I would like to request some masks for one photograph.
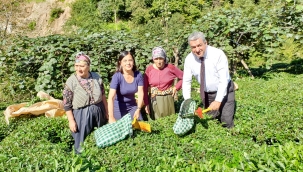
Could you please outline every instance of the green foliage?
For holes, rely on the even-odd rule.
[[[97,5],[93,2],[89,0],[77,0],[72,4],[72,8],[71,17],[67,22],[65,26],[67,30],[73,30],[73,26],[79,29],[88,30],[91,32],[97,32],[103,30],[104,23],[103,22],[107,19],[102,19],[100,13],[97,9]]]
[[[50,18],[50,22],[52,22],[56,19],[60,17],[60,15],[65,11],[63,9],[59,8],[55,8],[51,10]]]
[[[172,128],[177,116],[173,115],[154,121],[148,121],[152,127],[152,133],[147,133],[135,131],[134,136],[104,149],[96,148],[93,134],[89,135],[84,144],[84,153],[78,156],[73,154],[72,146],[73,142],[68,126],[67,118],[57,118],[33,117],[27,116],[13,119],[8,127],[5,123],[3,116],[0,120],[0,171],[45,171],[148,171],[186,171],[303,171],[303,147],[302,143],[303,135],[301,122],[303,112],[301,107],[303,96],[299,94],[303,79],[303,74],[295,75],[284,72],[275,71],[268,71],[261,77],[254,80],[246,77],[236,80],[240,88],[236,93],[237,106],[235,120],[235,127],[229,130],[221,127],[219,123],[207,116],[203,120],[196,119],[197,123],[194,130],[190,133],[183,137],[179,137],[173,133]],[[199,99],[198,92],[193,92],[192,98]],[[196,80],[192,86],[198,87]]]
[[[153,1],[152,7],[150,10],[151,15],[155,17],[159,17],[163,18],[167,20],[166,18],[169,15],[177,13],[182,14],[183,17],[185,17],[189,24],[190,23],[193,21],[191,20],[195,20],[201,17],[201,9],[206,8],[207,8],[207,5],[205,3],[204,6],[198,2],[193,0],[189,1],[183,0],[176,1],[172,0],[166,1],[168,0],[161,0],[159,1]]]
[[[197,30],[204,32],[209,44],[224,50],[228,57],[231,71],[237,77],[237,71],[242,68],[241,60],[257,65],[266,70],[271,68],[273,63],[282,59],[289,63],[293,60],[302,58],[302,38],[302,22],[299,16],[303,14],[303,10],[295,7],[292,3],[278,2],[273,8],[269,7],[270,3],[262,1],[258,5],[251,2],[243,6],[240,0],[233,3],[223,3],[220,7],[214,7],[212,11],[207,12],[202,10],[203,14],[199,19],[189,24],[188,20],[183,11],[178,11],[177,7],[187,8],[189,4],[184,1],[162,3],[161,9],[160,7],[162,1],[146,1],[134,4],[127,1],[124,8],[128,12],[134,12],[135,7],[153,10],[158,14],[151,18],[147,16],[147,25],[139,25],[134,29],[130,30],[132,22],[120,22],[113,24],[105,24],[100,21],[100,13],[96,10],[98,6],[96,1],[80,0],[73,3],[73,12],[70,24],[80,28],[71,36],[52,36],[31,39],[27,38],[17,38],[12,46],[4,49],[0,56],[1,69],[0,73],[5,87],[4,92],[8,95],[13,95],[17,92],[31,98],[37,91],[43,90],[54,95],[60,95],[63,83],[73,70],[73,56],[78,51],[87,52],[93,60],[92,70],[100,73],[104,79],[105,83],[109,82],[116,63],[115,59],[120,51],[127,49],[135,53],[139,69],[143,72],[150,59],[150,51],[155,46],[162,46],[166,49],[170,62],[174,64],[176,57],[174,52],[178,52],[179,59],[178,63],[180,68],[183,69],[183,60],[190,51],[187,42],[187,37],[192,31]],[[95,32],[105,29],[114,31]],[[198,3],[211,5],[206,1]],[[206,7],[198,5],[199,10]],[[153,8],[159,5],[159,9]],[[122,28],[123,31],[115,31]]]
[[[2,93],[0,93],[0,100],[4,101],[2,102],[7,102],[7,100],[9,100],[11,98],[10,95],[5,94],[4,92],[5,92],[9,91],[5,84],[6,83],[2,83],[1,85],[0,83],[0,90],[2,90]]]
[[[30,30],[34,30],[36,26],[36,22],[35,21],[31,21],[28,25],[28,27]]]
[[[303,69],[302,50],[302,3],[293,1],[270,1],[260,0],[257,5],[254,1],[233,0],[235,1],[215,1],[196,1],[196,5],[188,1],[132,1],[125,1],[125,6],[114,6],[123,12],[117,13],[120,25],[103,23],[114,20],[109,5],[114,1],[107,1],[107,7],[102,9],[97,5],[97,1],[79,0],[73,4],[73,17],[68,23],[79,28],[70,36],[55,35],[39,38],[17,37],[9,47],[2,39],[0,50],[0,97],[3,102],[12,101],[18,102],[35,96],[36,92],[42,90],[58,98],[62,96],[63,83],[73,71],[74,54],[79,51],[85,51],[92,59],[91,69],[101,74],[107,88],[114,70],[118,53],[123,50],[134,51],[139,69],[142,73],[150,59],[151,48],[162,45],[167,51],[170,62],[174,62],[173,50],[178,50],[180,68],[182,69],[183,60],[190,50],[187,45],[187,36],[194,30],[204,31],[209,44],[223,49],[229,58],[232,71],[238,72],[235,76],[240,87],[236,94],[237,98],[236,125],[233,130],[226,130],[208,117],[199,121],[194,131],[185,137],[176,137],[171,129],[176,119],[176,115],[150,122],[154,132],[150,134],[135,131],[134,137],[105,149],[97,149],[92,135],[87,138],[85,145],[85,153],[80,156],[73,155],[71,149],[72,139],[70,135],[66,118],[48,119],[41,117],[25,117],[13,120],[9,127],[4,123],[4,119],[0,119],[0,171],[18,171],[22,168],[28,171],[82,171],[86,170],[97,171],[160,171],[289,171],[302,171],[302,141],[303,137],[301,124],[302,118],[302,101],[301,90]],[[247,78],[240,65],[240,60],[244,60],[252,65],[252,72],[258,78],[254,80]],[[192,97],[200,104],[199,95],[193,93]],[[182,99],[179,92],[179,102],[175,102],[178,110]],[[125,19],[128,15],[132,16],[132,22]],[[1,104],[1,111],[7,105]],[[100,31],[105,30],[122,30],[121,31]],[[193,81],[194,88],[199,86]]]
[[[73,162],[73,158],[65,158],[71,155],[73,140],[67,127],[67,120],[63,118],[58,118],[50,119],[43,117],[25,117],[13,122],[8,126],[2,126],[1,133],[2,131],[1,148],[0,158],[1,156],[0,167],[1,171],[9,169],[4,166],[11,164],[10,170],[14,171],[18,171],[26,169],[28,171],[38,171],[44,169],[51,171],[60,171],[60,169],[64,169],[68,170],[72,168]],[[8,155],[4,150],[10,150]]]
[[[149,21],[154,17],[150,12],[150,8],[152,7],[153,0],[143,0],[145,1],[139,0],[127,0],[125,6],[126,7],[125,10],[126,12],[130,13],[130,18],[132,23],[135,23],[135,27],[141,24],[145,24]]]
[[[178,62],[181,70],[183,66],[183,60],[190,51],[187,44],[187,37],[192,31],[197,30],[205,32],[209,44],[217,47],[223,49],[229,58],[231,71],[235,74],[242,65],[239,61],[243,60],[250,62],[249,58],[255,59],[260,66],[269,69],[275,61],[287,58],[288,62],[292,60],[302,58],[302,50],[299,38],[302,36],[302,32],[295,31],[302,27],[301,23],[293,22],[292,27],[297,29],[288,29],[288,27],[282,27],[279,17],[286,15],[292,11],[292,6],[288,6],[284,4],[269,10],[260,9],[256,9],[252,15],[251,7],[243,9],[239,8],[220,10],[216,10],[203,16],[192,25],[187,25],[181,14],[176,13],[172,15],[168,13],[163,16],[163,20],[150,20],[146,26],[132,31],[108,31],[91,34],[89,30],[85,30],[85,27],[75,35],[71,36],[61,36],[55,35],[46,37],[30,39],[31,38],[20,38],[16,39],[14,44],[3,51],[0,58],[2,64],[0,74],[11,79],[4,82],[7,86],[5,90],[8,94],[23,93],[34,95],[33,93],[41,90],[54,95],[59,95],[63,87],[62,85],[73,70],[73,56],[78,51],[83,51],[88,53],[93,59],[92,70],[100,73],[104,79],[105,83],[109,83],[116,64],[115,59],[120,51],[125,50],[132,50],[135,54],[139,70],[143,72],[150,59],[150,51],[155,46],[163,46],[167,51],[170,62],[175,63],[175,57],[173,52],[177,51],[180,58]],[[86,10],[95,8],[89,0],[84,9],[80,3],[75,5],[79,10]],[[292,15],[298,15],[300,11]],[[84,21],[90,21],[89,18]],[[93,28],[93,26],[86,26]]]
[[[130,31],[129,28],[129,24],[125,22],[120,21],[116,23],[110,23],[103,26],[102,27],[106,30],[119,30]]]
[[[146,50],[138,46],[138,42],[132,42],[131,36],[122,30],[121,32],[106,32],[85,36],[84,37],[78,36],[73,38],[64,36],[54,35],[46,37],[33,38],[33,39],[28,38],[16,39],[13,45],[0,55],[1,68],[0,75],[6,76],[2,80],[6,85],[4,92],[7,94],[14,94],[16,93],[25,95],[28,94],[34,95],[39,91],[43,91],[53,95],[59,95],[66,80],[74,70],[74,57],[77,52],[82,51],[87,53],[92,58],[91,70],[100,73],[105,83],[108,84],[114,71],[117,57],[120,51],[125,50],[130,50],[136,52],[136,60],[140,71],[144,71],[145,67],[148,62],[148,56],[150,49]],[[6,80],[6,78],[10,78],[10,80]]]
[[[127,30],[133,30],[133,37],[137,38],[136,42],[143,40],[142,46],[148,41],[148,46],[161,45],[168,51],[172,63],[176,59],[172,52],[177,49],[180,57],[184,58],[188,52],[186,38],[192,31],[197,30],[205,32],[209,44],[223,49],[229,58],[231,72],[236,73],[237,69],[242,68],[241,60],[252,63],[253,61],[248,59],[251,57],[258,62],[256,64],[268,66],[273,61],[287,58],[290,61],[301,57],[302,29],[302,17],[303,11],[302,2],[297,2],[280,0],[275,2],[262,0],[258,1],[245,1],[241,0],[227,1],[186,1],[182,0],[174,1],[125,1],[124,4],[119,1],[98,1],[98,5],[94,4],[94,1],[79,0],[74,4],[75,18],[73,16],[71,21],[75,21],[76,16],[85,16],[83,21],[76,22],[72,25],[82,27],[81,35],[106,29],[116,30],[123,29],[125,27],[106,27],[104,22],[100,22],[104,12],[108,12],[108,17],[114,14],[111,12],[118,9],[122,12],[117,14],[117,18],[123,20],[128,23]],[[283,46],[287,47],[286,42],[293,44],[292,49],[286,50]],[[83,11],[90,11],[90,13],[80,13]],[[182,58],[178,63],[182,66]],[[96,7],[100,8],[96,12]],[[97,15],[92,15],[95,11]],[[294,56],[290,55],[295,52]]]
[[[114,20],[114,16],[113,18],[114,14],[113,11],[111,7],[111,4],[105,1],[99,1],[98,3],[98,7],[97,9],[102,17],[102,21],[105,22],[113,22]]]
[[[295,40],[293,37],[287,38],[285,35],[284,37],[282,36],[281,38],[283,42],[283,44],[277,48],[277,49],[273,54],[275,60],[279,60],[280,61],[284,60],[289,61],[297,59],[303,59],[303,55],[302,44],[296,41]]]
[[[32,98],[29,102],[28,101],[25,107],[28,107],[36,103],[48,100],[49,99],[40,99],[40,98],[36,96],[37,97]]]

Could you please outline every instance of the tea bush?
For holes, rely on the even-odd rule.
[[[196,126],[190,133],[182,137],[175,135],[172,128],[177,116],[177,114],[154,121],[148,121],[152,127],[152,133],[147,133],[135,131],[133,136],[114,145],[103,149],[96,147],[93,135],[88,136],[85,142],[83,155],[74,155],[72,148],[73,141],[70,135],[67,118],[60,118],[32,117],[28,116],[12,119],[10,125],[6,125],[2,116],[0,123],[0,171],[37,171],[41,170],[52,171],[173,171],[303,171],[303,164],[303,134],[302,130],[303,112],[302,106],[303,98],[300,87],[303,83],[303,74],[295,75],[288,71],[280,72],[264,71],[262,76],[255,79],[244,77],[235,79],[239,86],[239,90],[236,93],[237,104],[234,128],[229,130],[224,128],[216,121],[211,119],[207,116],[203,119],[196,119]],[[191,96],[199,103],[199,96],[196,92]],[[181,97],[176,105],[182,101]],[[197,85],[194,81],[193,85]]]

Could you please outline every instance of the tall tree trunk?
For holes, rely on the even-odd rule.
[[[173,48],[173,52],[175,60],[174,64],[177,68],[178,67],[179,55],[179,53],[178,48],[174,47],[176,48]],[[178,100],[178,96],[176,93],[174,96],[174,100],[177,101]],[[175,78],[174,83],[174,85],[176,85],[178,81],[178,78]]]
[[[5,25],[4,34],[3,34],[5,38],[6,36],[6,35],[9,23],[11,17],[11,13],[6,13],[5,17],[6,15],[6,21]]]
[[[236,73],[237,63],[238,62],[233,59],[231,59],[229,65],[230,63],[230,71],[231,75],[235,75]]]
[[[243,59],[241,59],[241,62],[244,67],[252,78],[253,80],[254,78],[254,77],[252,73],[247,65]]]

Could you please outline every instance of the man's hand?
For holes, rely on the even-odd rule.
[[[219,110],[221,103],[222,102],[214,101],[210,104],[209,108],[213,111],[215,110]]]

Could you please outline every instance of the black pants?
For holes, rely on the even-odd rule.
[[[75,142],[74,143],[75,152],[77,153],[81,153],[81,144],[83,144],[85,139],[94,129],[96,127],[98,128],[107,123],[105,108],[103,102],[87,106],[83,108],[73,110],[73,114],[75,121],[77,125],[77,132],[72,132],[72,136],[73,136]]]
[[[227,87],[227,93],[224,97],[221,103],[219,110],[215,111],[212,111],[207,114],[210,114],[214,119],[218,119],[222,124],[223,122],[223,127],[232,128],[234,125],[235,104],[235,96],[234,85],[232,81],[230,81]],[[205,92],[205,98],[204,107],[207,108],[215,99],[217,94],[216,92],[212,93],[209,93]]]

